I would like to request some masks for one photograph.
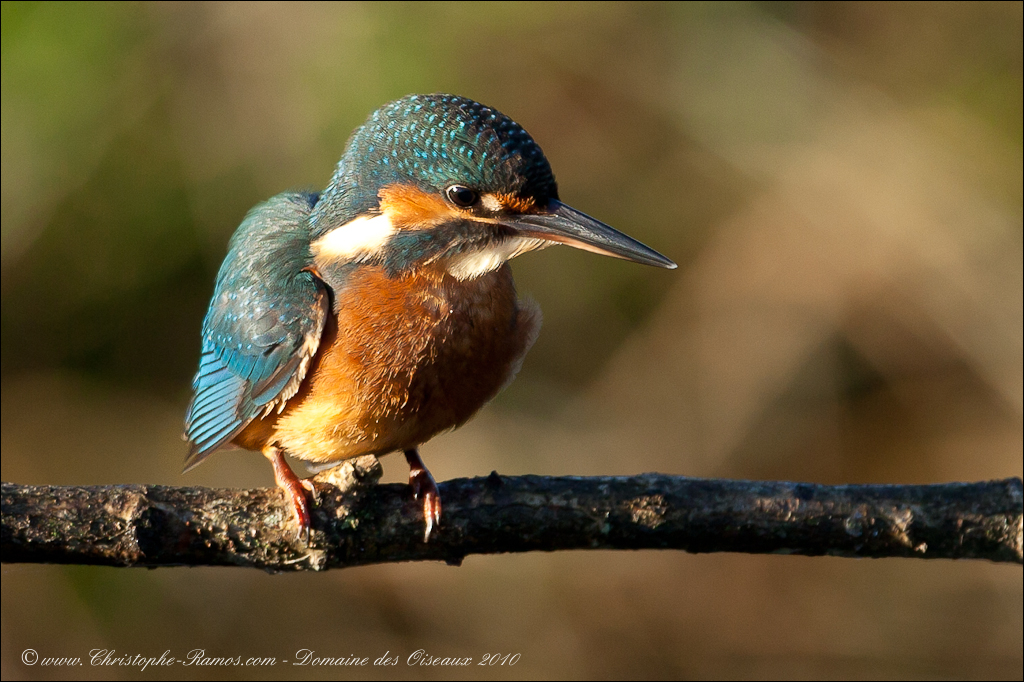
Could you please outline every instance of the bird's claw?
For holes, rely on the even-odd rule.
[[[435,481],[415,450],[405,452],[410,468],[410,485],[412,489],[414,499],[421,502],[425,524],[424,539],[425,544],[429,541],[432,532],[440,522],[442,507],[439,491]]]
[[[319,504],[320,500],[319,491],[311,479],[299,479],[300,485],[309,493],[314,504]]]
[[[273,466],[277,485],[284,492],[286,500],[291,507],[298,529],[298,539],[309,543],[311,535],[311,519],[310,500],[318,502],[318,494],[312,482],[297,477],[284,459],[283,453],[277,448],[269,447],[264,450],[264,454],[271,462]]]
[[[410,485],[412,486],[414,499],[421,501],[425,525],[424,542],[428,542],[433,528],[439,524],[442,510],[440,496],[436,484],[428,470],[422,470],[418,472],[410,472]]]
[[[306,496],[309,489],[304,480],[295,479],[295,484],[279,485],[284,490],[286,498],[290,505],[298,528],[297,538],[308,543],[311,535],[311,511],[310,498]],[[315,490],[311,490],[312,500],[316,498]]]

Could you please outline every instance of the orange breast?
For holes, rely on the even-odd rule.
[[[365,454],[382,454],[419,445],[438,433],[464,423],[512,378],[539,330],[540,316],[536,307],[518,302],[508,264],[497,270],[469,281],[460,281],[442,272],[390,277],[379,267],[360,267],[335,294],[335,318],[329,321],[306,379],[281,415],[254,421],[235,441],[254,450],[275,442],[294,457],[314,462],[331,462]]]

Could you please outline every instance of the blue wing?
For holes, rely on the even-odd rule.
[[[193,381],[194,397],[188,409],[184,438],[190,443],[184,470],[189,470],[238,433],[255,418],[282,406],[298,390],[319,342],[329,308],[329,297],[325,285],[306,269],[311,265],[309,215],[318,198],[315,194],[288,193],[277,196],[251,210],[233,236],[227,256],[219,271],[215,292],[204,322],[200,368]]]

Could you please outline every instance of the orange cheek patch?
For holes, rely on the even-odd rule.
[[[527,213],[536,212],[537,207],[535,200],[531,197],[524,197],[508,194],[496,194],[495,197],[499,202],[507,211],[517,213]]]
[[[430,227],[450,220],[466,217],[455,209],[439,194],[425,192],[417,187],[403,184],[393,184],[383,187],[379,192],[380,210],[388,216],[394,226],[400,229],[413,229]]]

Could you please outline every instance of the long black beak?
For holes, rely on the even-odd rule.
[[[544,213],[519,214],[501,221],[524,235],[564,244],[596,253],[615,257],[638,263],[672,269],[678,267],[674,262],[638,241],[591,217],[557,200],[552,200]]]

